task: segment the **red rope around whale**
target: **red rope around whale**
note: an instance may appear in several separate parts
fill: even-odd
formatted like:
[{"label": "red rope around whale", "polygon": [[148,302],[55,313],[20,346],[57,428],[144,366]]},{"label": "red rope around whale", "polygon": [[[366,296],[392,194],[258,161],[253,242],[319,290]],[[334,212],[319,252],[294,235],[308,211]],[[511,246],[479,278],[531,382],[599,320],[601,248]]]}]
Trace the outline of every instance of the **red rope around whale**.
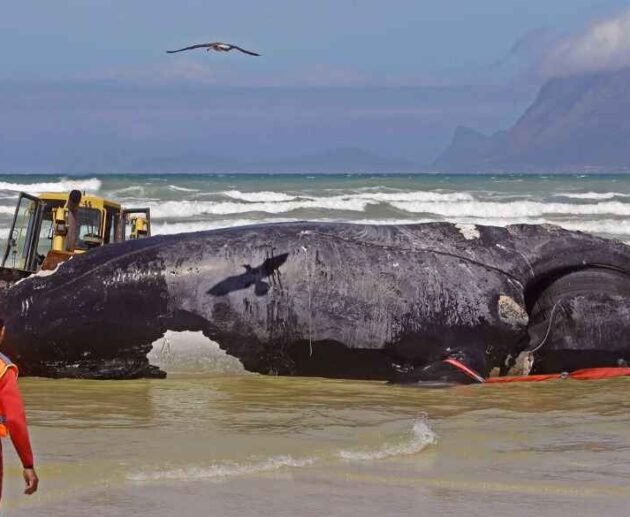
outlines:
[{"label": "red rope around whale", "polygon": [[498,384],[522,382],[539,382],[557,379],[596,380],[630,376],[630,367],[606,367],[582,369],[569,373],[561,373],[508,377],[494,377],[485,379],[456,359],[450,358],[443,361],[459,369],[472,378],[481,383],[490,384]]}]

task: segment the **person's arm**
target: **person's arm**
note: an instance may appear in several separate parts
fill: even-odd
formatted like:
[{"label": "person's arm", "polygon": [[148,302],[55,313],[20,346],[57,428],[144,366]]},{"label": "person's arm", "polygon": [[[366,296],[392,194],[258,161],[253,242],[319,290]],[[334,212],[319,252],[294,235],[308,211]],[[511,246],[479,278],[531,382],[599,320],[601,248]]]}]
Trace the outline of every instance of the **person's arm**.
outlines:
[{"label": "person's arm", "polygon": [[32,494],[37,490],[38,480],[34,470],[34,464],[32,449],[29,436],[23,402],[17,383],[17,374],[14,368],[10,368],[0,380],[0,403],[5,420],[5,424],[9,433],[10,437],[24,468],[24,477],[26,484],[25,494]]},{"label": "person's arm", "polygon": [[33,455],[29,437],[24,408],[22,398],[17,385],[17,378],[15,369],[10,368],[0,381],[0,390],[3,413],[6,420],[6,425],[12,441],[24,468],[33,468]]}]

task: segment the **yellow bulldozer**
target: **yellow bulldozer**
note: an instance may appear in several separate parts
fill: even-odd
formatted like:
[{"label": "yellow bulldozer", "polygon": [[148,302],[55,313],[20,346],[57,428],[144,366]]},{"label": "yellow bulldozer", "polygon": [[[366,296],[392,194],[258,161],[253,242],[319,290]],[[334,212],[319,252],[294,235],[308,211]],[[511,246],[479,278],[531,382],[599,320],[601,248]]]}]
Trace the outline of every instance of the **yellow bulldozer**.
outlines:
[{"label": "yellow bulldozer", "polygon": [[[75,217],[68,217],[68,207],[69,193],[46,193],[36,196],[20,192],[0,270],[0,283],[9,285],[20,279],[43,270],[51,270],[74,255],[88,252],[94,248],[126,240],[145,238],[151,235],[150,208],[123,208],[121,204],[95,195],[82,195]],[[77,239],[72,251],[67,251],[66,238],[69,234],[76,235]],[[72,224],[76,224],[77,228],[68,228]]]}]

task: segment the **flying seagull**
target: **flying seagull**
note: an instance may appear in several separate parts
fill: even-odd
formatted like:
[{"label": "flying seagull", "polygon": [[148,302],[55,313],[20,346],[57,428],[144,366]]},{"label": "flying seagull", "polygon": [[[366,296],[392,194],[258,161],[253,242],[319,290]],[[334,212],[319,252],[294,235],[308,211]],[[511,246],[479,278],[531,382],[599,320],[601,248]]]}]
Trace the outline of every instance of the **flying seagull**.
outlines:
[{"label": "flying seagull", "polygon": [[175,50],[169,50],[165,52],[170,53],[174,53],[201,48],[205,48],[209,52],[212,50],[219,52],[228,52],[235,49],[243,53],[253,56],[260,56],[260,54],[247,50],[235,45],[219,42],[213,42],[211,43],[198,44]]}]

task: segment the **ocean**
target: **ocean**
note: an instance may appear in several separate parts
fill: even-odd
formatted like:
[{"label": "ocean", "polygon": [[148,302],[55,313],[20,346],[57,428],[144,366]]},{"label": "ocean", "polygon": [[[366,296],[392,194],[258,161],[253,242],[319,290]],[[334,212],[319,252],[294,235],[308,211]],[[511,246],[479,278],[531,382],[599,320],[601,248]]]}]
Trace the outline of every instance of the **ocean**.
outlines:
[{"label": "ocean", "polygon": [[254,223],[307,220],[386,224],[441,221],[494,225],[552,223],[573,230],[585,231],[630,242],[630,176],[574,175],[539,176],[527,175],[360,175],[356,174],[336,175],[185,175],[94,175],[70,178],[50,175],[0,175],[0,238],[7,239],[18,191],[35,194],[48,191],[63,192],[75,188],[117,200],[128,206],[147,206],[151,208],[154,234],[189,232]]},{"label": "ocean", "polygon": [[[629,378],[587,382],[562,380],[532,385],[465,386],[443,389],[421,389],[350,380],[268,377],[249,373],[197,333],[168,334],[156,343],[150,359],[170,373],[166,380],[102,381],[21,378],[41,482],[40,492],[31,498],[22,495],[20,471],[10,444],[5,440],[5,485],[3,506],[8,516],[86,516],[338,516],[381,517],[385,515],[504,516],[626,516],[630,510],[630,425]],[[17,194],[79,189],[119,200],[129,206],[150,206],[155,234],[186,232],[261,222],[311,220],[382,224],[440,221],[481,224],[548,223],[630,242],[630,176],[538,176],[516,175],[325,175],[90,175],[79,177],[0,175],[0,236],[6,239]]]}]

